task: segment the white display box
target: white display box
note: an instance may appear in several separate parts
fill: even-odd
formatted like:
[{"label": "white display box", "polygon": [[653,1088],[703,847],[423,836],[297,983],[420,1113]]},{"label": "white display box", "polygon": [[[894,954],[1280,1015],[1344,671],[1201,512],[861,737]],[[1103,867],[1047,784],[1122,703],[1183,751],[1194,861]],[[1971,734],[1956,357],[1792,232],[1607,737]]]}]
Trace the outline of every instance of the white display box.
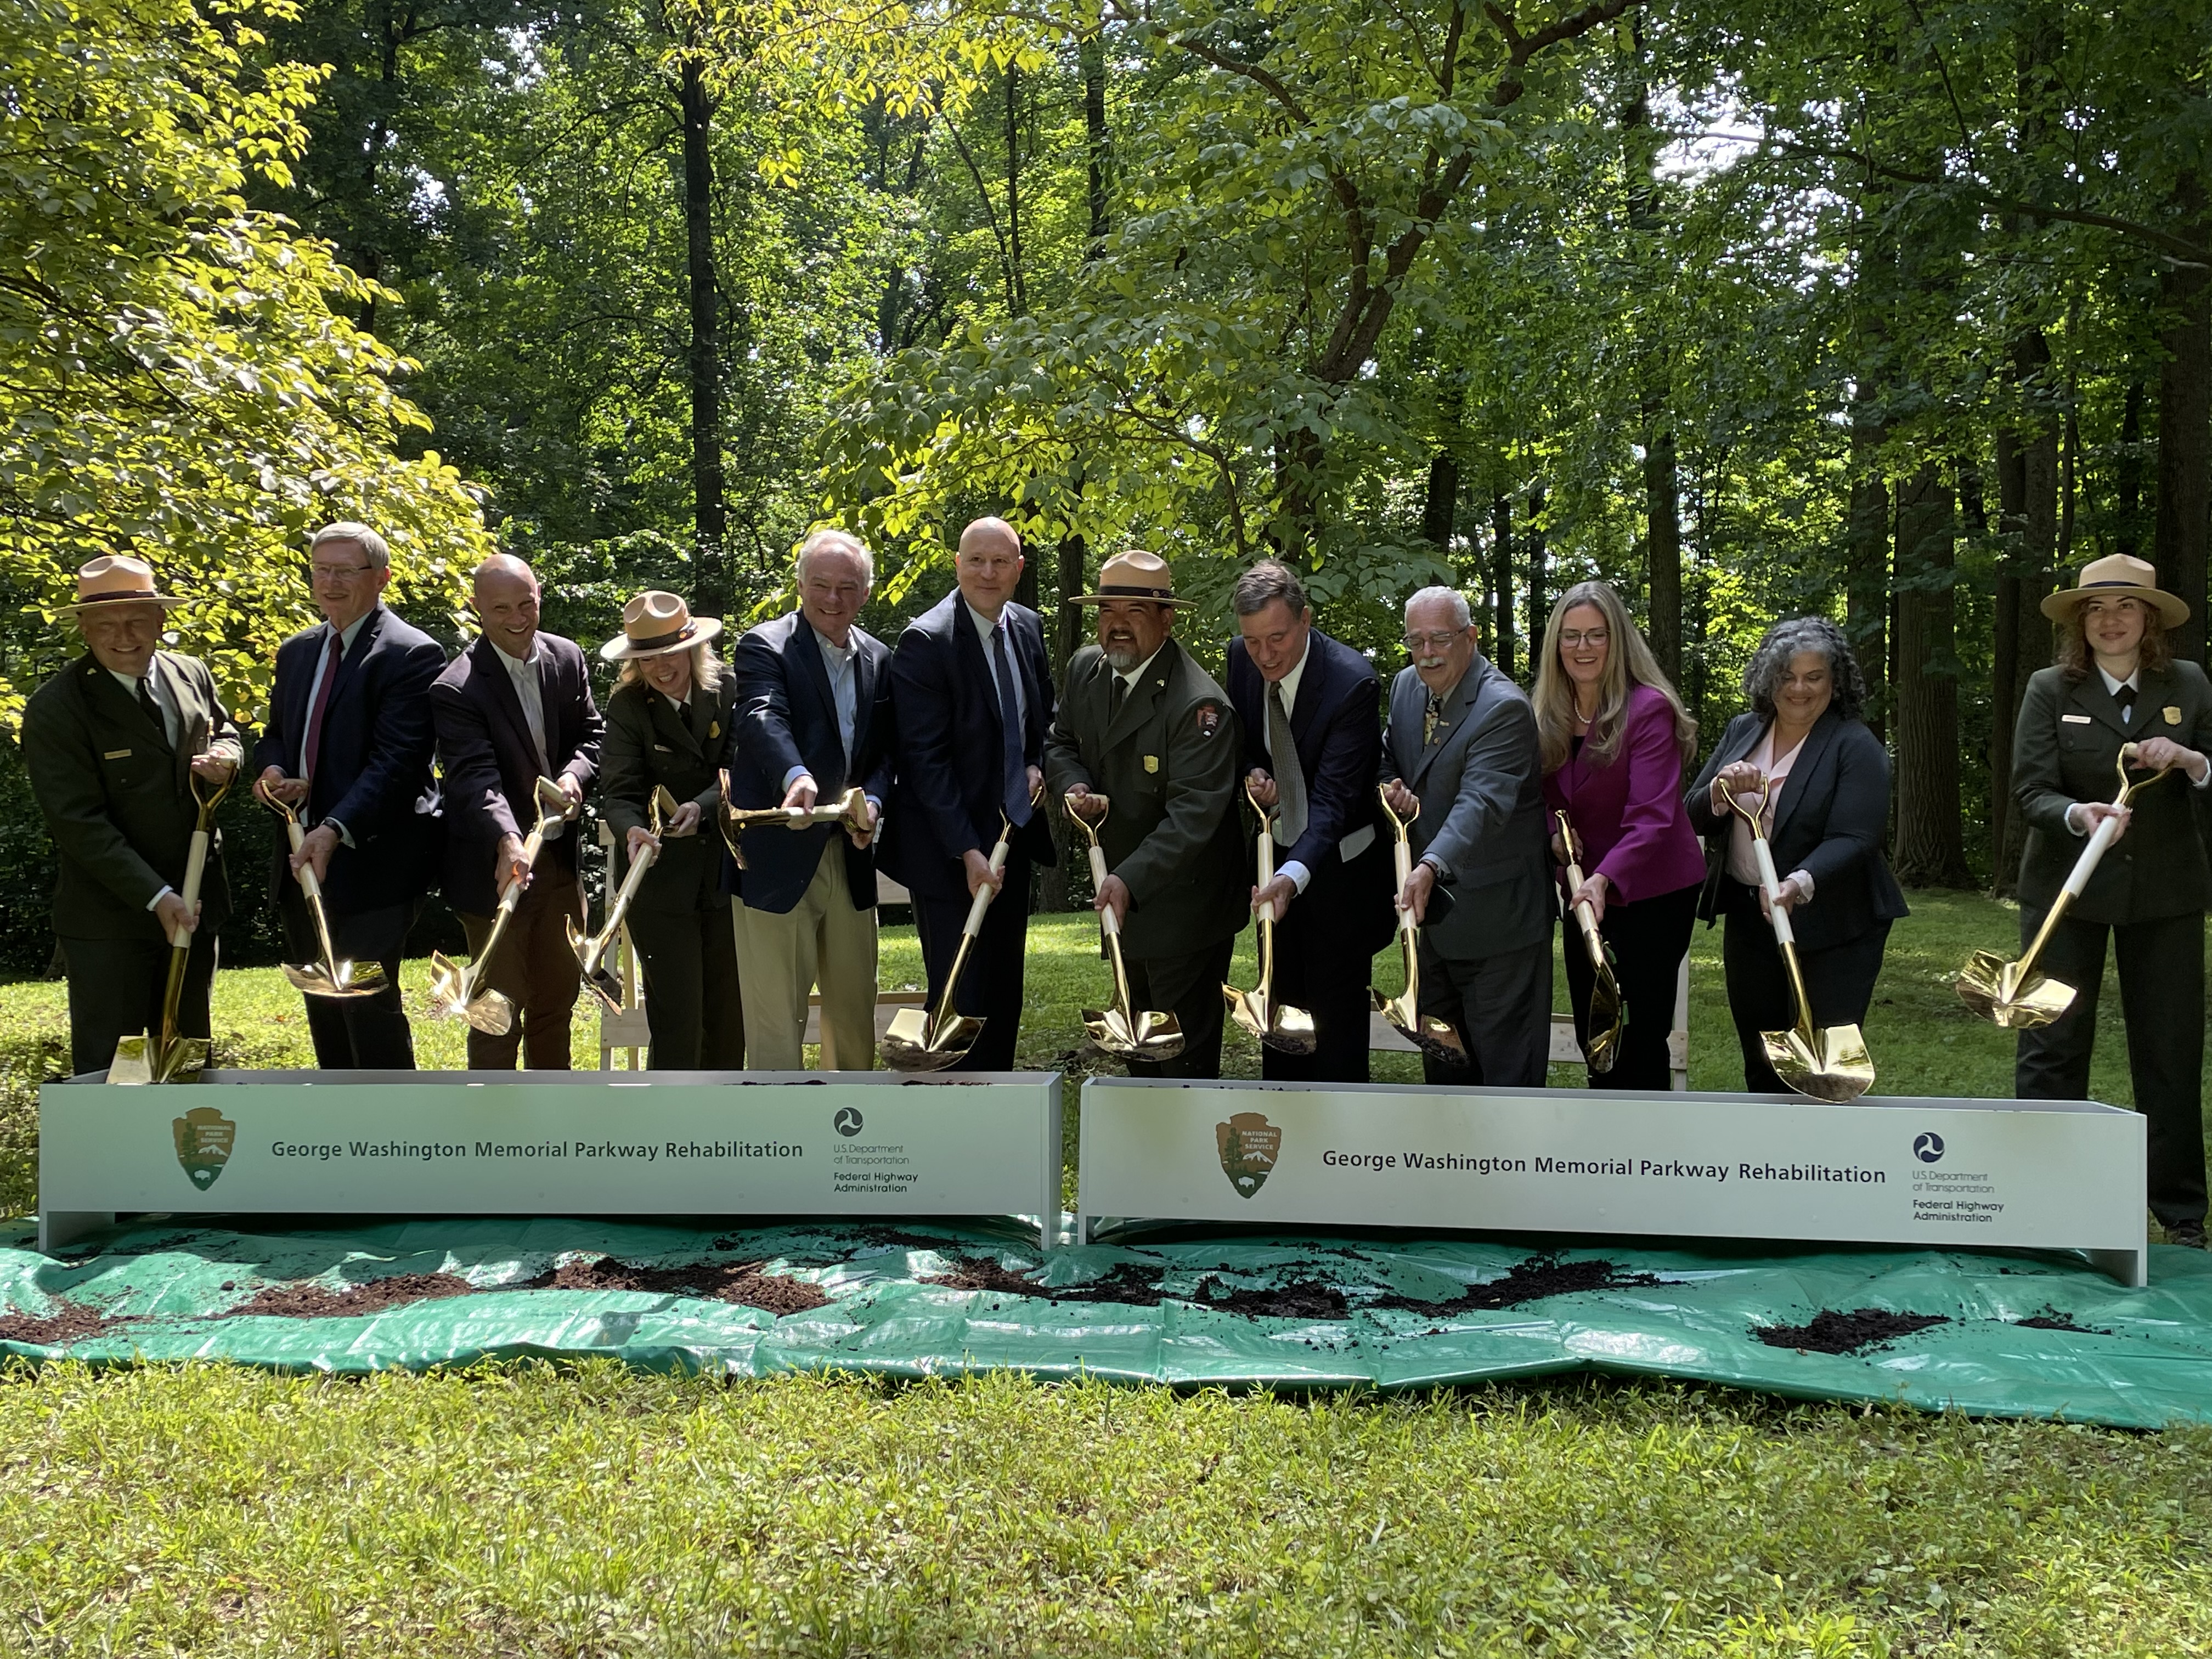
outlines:
[{"label": "white display box", "polygon": [[43,1086],[40,1097],[40,1243],[48,1251],[125,1212],[540,1215],[1036,1216],[1043,1243],[1053,1243],[1060,1218],[1060,1079],[1058,1073],[375,1073],[210,1070],[191,1085],[108,1086],[99,1073]]},{"label": "white display box", "polygon": [[1847,1104],[1745,1094],[1221,1082],[1091,1078],[1081,1091],[1079,1240],[1103,1218],[1225,1222],[1267,1226],[1324,1224],[1395,1227],[2076,1250],[2130,1286],[2146,1283],[2145,1121],[2136,1113],[2095,1103],[1868,1097]]}]

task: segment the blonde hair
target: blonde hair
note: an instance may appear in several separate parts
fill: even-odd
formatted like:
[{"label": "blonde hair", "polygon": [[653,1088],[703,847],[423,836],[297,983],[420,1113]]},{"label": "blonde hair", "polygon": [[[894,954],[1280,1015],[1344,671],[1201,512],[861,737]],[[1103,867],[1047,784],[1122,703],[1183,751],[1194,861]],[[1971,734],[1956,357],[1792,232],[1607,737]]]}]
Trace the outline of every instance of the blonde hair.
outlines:
[{"label": "blonde hair", "polygon": [[1585,740],[1584,753],[1595,764],[1610,765],[1619,754],[1632,690],[1638,685],[1649,686],[1664,696],[1673,714],[1677,745],[1685,764],[1696,751],[1697,726],[1614,590],[1603,580],[1586,580],[1569,588],[1557,599],[1546,628],[1534,693],[1543,772],[1547,775],[1565,765],[1571,753],[1576,710],[1573,683],[1560,662],[1560,638],[1565,614],[1577,607],[1595,607],[1604,618],[1612,640],[1599,686],[1599,707]]},{"label": "blonde hair", "polygon": [[[720,684],[724,666],[711,641],[703,641],[692,647],[690,653],[691,681],[699,689],[712,690]],[[643,658],[626,657],[620,660],[616,689],[635,684],[645,684],[641,666]]]}]

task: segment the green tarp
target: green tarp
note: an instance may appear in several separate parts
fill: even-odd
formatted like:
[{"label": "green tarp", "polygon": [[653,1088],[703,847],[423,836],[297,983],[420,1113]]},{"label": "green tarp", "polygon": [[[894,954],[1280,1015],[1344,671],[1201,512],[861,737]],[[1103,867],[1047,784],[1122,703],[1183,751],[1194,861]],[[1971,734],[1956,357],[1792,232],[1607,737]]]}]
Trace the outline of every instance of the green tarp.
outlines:
[{"label": "green tarp", "polygon": [[[1665,1376],[1812,1398],[1899,1401],[1919,1407],[2147,1427],[2212,1419],[2212,1257],[2158,1246],[2148,1290],[2131,1291],[2064,1257],[1882,1249],[1734,1252],[1470,1236],[1158,1234],[1043,1255],[1011,1224],[787,1226],[710,1230],[574,1219],[443,1219],[293,1230],[241,1218],[238,1227],[138,1225],[56,1261],[36,1253],[21,1226],[0,1231],[0,1352],[118,1364],[200,1358],[345,1372],[462,1363],[484,1357],[610,1355],[635,1365],[758,1376],[785,1370],[848,1370],[911,1376],[1009,1367],[1042,1376],[1091,1375],[1178,1384],[1407,1388],[1588,1370]],[[631,1266],[663,1285],[754,1261],[819,1289],[823,1305],[782,1315],[679,1289],[518,1288]],[[229,1313],[276,1287],[338,1290],[397,1275],[458,1275],[471,1292],[307,1317]],[[1856,1353],[1820,1352],[1759,1340],[1754,1330],[1864,1308],[1945,1320]],[[1483,1285],[1529,1289],[1532,1271],[1601,1285],[1485,1308]],[[985,1287],[1007,1273],[1113,1299],[1061,1300]]]}]

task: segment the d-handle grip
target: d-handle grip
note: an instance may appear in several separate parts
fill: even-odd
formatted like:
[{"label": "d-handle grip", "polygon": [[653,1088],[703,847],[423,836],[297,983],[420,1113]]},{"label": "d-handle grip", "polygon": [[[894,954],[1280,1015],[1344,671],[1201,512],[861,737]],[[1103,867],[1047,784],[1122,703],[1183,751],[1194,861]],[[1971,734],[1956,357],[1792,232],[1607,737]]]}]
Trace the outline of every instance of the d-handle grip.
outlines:
[{"label": "d-handle grip", "polygon": [[[971,908],[963,930],[965,936],[972,939],[980,934],[985,912],[996,895],[997,888],[988,883],[978,887],[971,903]],[[994,878],[1002,873],[1009,855],[1010,843],[1003,836],[994,845],[989,860],[989,868]]]}]

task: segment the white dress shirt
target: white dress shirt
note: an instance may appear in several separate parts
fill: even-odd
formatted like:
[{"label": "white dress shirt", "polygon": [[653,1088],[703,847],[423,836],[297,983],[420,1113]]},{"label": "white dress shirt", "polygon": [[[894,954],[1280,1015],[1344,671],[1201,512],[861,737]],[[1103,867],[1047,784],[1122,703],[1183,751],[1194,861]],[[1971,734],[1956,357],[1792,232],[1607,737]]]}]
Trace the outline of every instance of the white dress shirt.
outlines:
[{"label": "white dress shirt", "polygon": [[1018,718],[1025,728],[1027,711],[1020,657],[1011,637],[1007,609],[1003,607],[996,623],[985,617],[963,598],[962,602],[971,619],[983,648],[987,667],[996,691],[996,660],[994,652],[994,635],[1006,633],[1005,652],[1015,699]]},{"label": "white dress shirt", "polygon": [[[548,736],[538,669],[549,656],[538,635],[532,633],[530,653],[520,659],[494,643],[495,652],[508,676],[524,714],[526,726],[537,750],[539,775],[551,778]],[[565,821],[559,821],[549,827],[544,840],[558,839],[565,827]]]}]

